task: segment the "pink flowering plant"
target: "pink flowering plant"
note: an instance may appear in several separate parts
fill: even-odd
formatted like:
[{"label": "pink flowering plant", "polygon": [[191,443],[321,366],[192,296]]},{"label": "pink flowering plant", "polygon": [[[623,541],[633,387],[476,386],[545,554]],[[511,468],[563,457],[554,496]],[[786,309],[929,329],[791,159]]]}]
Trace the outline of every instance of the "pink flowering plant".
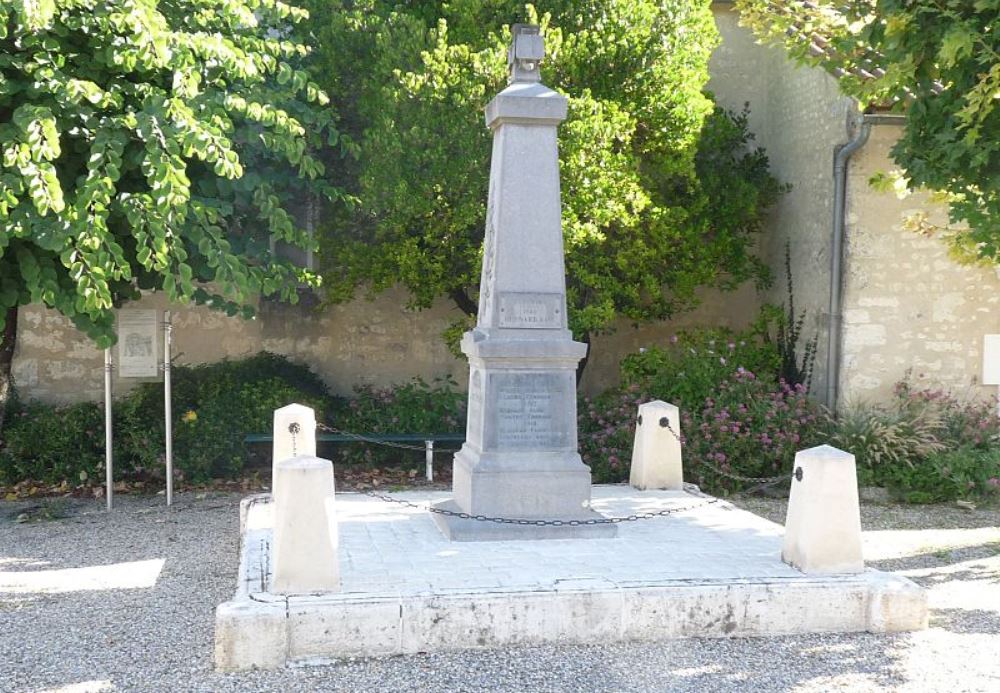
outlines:
[{"label": "pink flowering plant", "polygon": [[940,389],[917,388],[907,379],[897,384],[894,391],[895,399],[890,408],[899,420],[935,421],[937,445],[924,454],[913,455],[899,462],[882,466],[874,471],[877,481],[887,486],[894,497],[909,503],[924,503],[989,497],[1000,493],[1000,424],[996,398],[961,397]]},{"label": "pink flowering plant", "polygon": [[578,404],[579,447],[583,461],[591,467],[592,476],[597,483],[614,483],[628,480],[635,427],[635,418],[639,404],[651,399],[642,393],[637,383],[620,390],[611,390],[597,397],[581,397]]},{"label": "pink flowering plant", "polygon": [[740,368],[720,383],[716,394],[705,399],[700,411],[682,413],[685,464],[690,480],[702,487],[717,493],[728,493],[759,484],[735,478],[727,474],[756,478],[771,478],[791,473],[794,457],[797,451],[825,442],[827,436],[822,411],[808,396],[802,384],[791,385],[780,379],[777,384],[760,379],[750,370]]},{"label": "pink flowering plant", "polygon": [[723,329],[710,329],[683,331],[671,337],[665,346],[652,346],[625,357],[621,363],[622,380],[626,387],[636,386],[641,391],[655,394],[656,398],[675,404],[683,409],[700,407],[702,402],[714,392],[720,383],[741,367],[758,374],[764,379],[777,380],[780,358],[776,345],[769,335],[769,322],[762,317],[747,330],[739,332]]}]

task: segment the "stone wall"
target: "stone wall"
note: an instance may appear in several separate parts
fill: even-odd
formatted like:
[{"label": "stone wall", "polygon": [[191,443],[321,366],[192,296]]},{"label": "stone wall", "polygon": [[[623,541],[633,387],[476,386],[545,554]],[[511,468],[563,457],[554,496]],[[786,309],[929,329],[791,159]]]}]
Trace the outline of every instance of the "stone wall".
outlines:
[{"label": "stone wall", "polygon": [[884,400],[891,395],[893,386],[909,372],[914,382],[972,395],[996,395],[996,388],[977,385],[981,375],[983,334],[1000,332],[1000,281],[994,268],[961,266],[949,257],[943,242],[902,229],[902,221],[907,212],[920,208],[934,210],[934,223],[943,224],[947,220],[945,208],[929,203],[922,195],[899,200],[894,194],[876,192],[867,182],[874,173],[894,167],[888,153],[898,134],[897,126],[873,126],[869,142],[853,156],[849,175],[845,267],[843,356],[840,381],[843,403]]},{"label": "stone wall", "polygon": [[793,186],[771,213],[761,252],[774,272],[775,284],[765,297],[768,302],[782,304],[787,296],[784,265],[785,243],[789,242],[797,310],[806,310],[805,336],[819,335],[820,339],[812,392],[825,392],[826,339],[829,309],[830,251],[833,202],[833,164],[835,147],[848,142],[847,123],[854,102],[840,94],[836,82],[822,70],[798,67],[778,48],[757,45],[750,31],[738,25],[738,14],[730,3],[717,2],[712,6],[723,43],[712,56],[710,87],[719,103],[734,111],[750,104],[750,128],[769,157],[772,173],[780,180]]}]

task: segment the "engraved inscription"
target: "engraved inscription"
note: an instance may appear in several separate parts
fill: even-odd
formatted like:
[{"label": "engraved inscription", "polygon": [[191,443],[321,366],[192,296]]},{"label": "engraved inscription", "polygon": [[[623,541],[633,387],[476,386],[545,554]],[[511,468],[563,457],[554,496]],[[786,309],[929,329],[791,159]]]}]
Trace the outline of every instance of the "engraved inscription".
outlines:
[{"label": "engraved inscription", "polygon": [[567,382],[560,374],[546,373],[500,373],[491,375],[491,400],[493,404],[494,420],[489,443],[503,449],[549,449],[563,447],[569,444],[570,438],[565,422]]},{"label": "engraved inscription", "polygon": [[499,327],[518,328],[559,328],[563,326],[563,302],[561,294],[552,293],[503,292],[499,296],[500,313],[499,322]]}]

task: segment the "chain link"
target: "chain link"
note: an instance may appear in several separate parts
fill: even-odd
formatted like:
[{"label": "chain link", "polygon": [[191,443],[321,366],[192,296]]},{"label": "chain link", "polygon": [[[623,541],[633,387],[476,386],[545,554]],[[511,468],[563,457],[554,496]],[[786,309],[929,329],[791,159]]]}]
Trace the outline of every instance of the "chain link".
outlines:
[{"label": "chain link", "polygon": [[[606,517],[581,519],[540,519],[496,517],[479,514],[475,515],[416,503],[373,491],[361,491],[365,495],[383,501],[446,516],[485,522],[523,526],[551,526],[555,527],[566,526],[587,526],[622,523],[667,516],[718,503],[719,499],[711,498],[702,502],[678,508],[669,508],[656,511],[644,512],[622,517]],[[331,433],[348,436],[362,442],[409,450],[424,451],[424,447],[377,440],[353,433],[340,430],[317,421],[317,427]],[[300,430],[298,423],[292,423],[288,428],[292,436],[293,456],[296,448],[296,437]],[[668,425],[668,429],[676,437],[678,436]]]},{"label": "chain link", "polygon": [[644,512],[622,517],[610,517],[590,518],[581,520],[510,518],[487,516],[454,511],[416,503],[373,491],[362,491],[363,494],[383,501],[446,516],[485,522],[524,526],[585,526],[613,524],[663,517],[714,504],[721,501],[716,498],[710,498],[702,502],[678,508],[669,508],[657,511]]},{"label": "chain link", "polygon": [[[790,474],[782,474],[769,477],[750,477],[726,471],[704,459],[699,459],[698,463],[703,466],[707,467],[714,472],[720,475],[731,479],[748,483],[767,485],[779,482],[790,478]],[[685,440],[671,427],[668,417],[661,417],[660,422],[678,442],[683,448]]]}]

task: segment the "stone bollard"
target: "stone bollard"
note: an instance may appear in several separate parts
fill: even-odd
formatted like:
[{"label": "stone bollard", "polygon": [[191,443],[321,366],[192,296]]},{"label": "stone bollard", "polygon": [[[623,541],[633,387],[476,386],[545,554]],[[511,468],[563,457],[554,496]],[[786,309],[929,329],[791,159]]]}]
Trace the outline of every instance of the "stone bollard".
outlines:
[{"label": "stone bollard", "polygon": [[273,426],[272,482],[271,489],[274,498],[277,481],[277,462],[296,456],[316,456],[316,426],[315,413],[312,408],[299,404],[291,404],[274,411]]},{"label": "stone bollard", "polygon": [[630,473],[630,486],[641,490],[654,489],[670,489],[679,490],[683,488],[682,461],[680,418],[678,406],[655,400],[639,406]]},{"label": "stone bollard", "polygon": [[796,454],[785,527],[782,560],[806,574],[856,573],[865,571],[862,554],[860,512],[855,459],[853,455],[828,445],[824,445],[801,451]]},{"label": "stone bollard", "polygon": [[331,462],[314,456],[301,455],[278,462],[276,469],[276,483],[274,498],[273,575],[270,591],[274,593],[303,593],[339,590],[338,528],[336,523],[333,466]]}]

